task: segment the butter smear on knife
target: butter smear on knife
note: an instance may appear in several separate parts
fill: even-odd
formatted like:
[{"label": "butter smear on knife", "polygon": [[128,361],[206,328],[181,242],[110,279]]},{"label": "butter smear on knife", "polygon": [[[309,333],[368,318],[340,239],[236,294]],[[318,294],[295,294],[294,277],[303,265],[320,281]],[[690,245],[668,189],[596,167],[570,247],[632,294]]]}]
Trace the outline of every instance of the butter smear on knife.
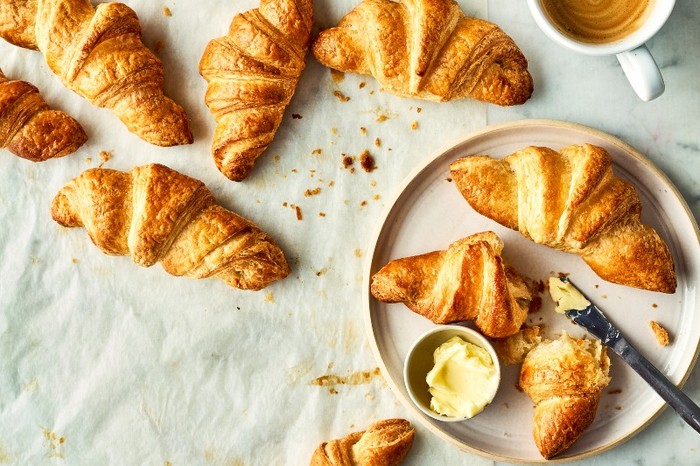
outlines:
[{"label": "butter smear on knife", "polygon": [[549,291],[552,298],[557,304],[555,311],[562,314],[569,310],[583,310],[591,304],[572,284],[557,277],[550,277],[549,282]]}]

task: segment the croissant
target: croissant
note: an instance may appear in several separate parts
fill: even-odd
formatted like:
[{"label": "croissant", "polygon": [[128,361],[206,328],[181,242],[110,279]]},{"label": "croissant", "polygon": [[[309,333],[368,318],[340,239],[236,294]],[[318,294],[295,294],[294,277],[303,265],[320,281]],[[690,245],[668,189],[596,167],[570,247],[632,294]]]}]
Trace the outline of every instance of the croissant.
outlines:
[{"label": "croissant", "polygon": [[87,136],[78,122],[64,112],[50,109],[48,105],[43,99],[36,87],[27,82],[15,80],[9,81],[0,69],[0,147],[5,147],[11,152],[20,157],[36,162],[65,156],[74,152],[87,140]]},{"label": "croissant", "polygon": [[415,432],[409,422],[403,419],[386,419],[370,425],[366,431],[352,433],[342,438],[328,442],[321,443],[315,451],[311,459],[310,466],[397,466],[402,462],[412,445]]},{"label": "croissant", "polygon": [[148,267],[160,261],[164,269],[172,275],[199,278],[217,277],[231,286],[243,289],[258,290],[288,275],[289,268],[282,251],[270,237],[250,221],[216,204],[212,194],[203,183],[159,164],[152,164],[132,169],[129,173],[108,169],[89,169],[61,189],[53,200],[51,211],[54,220],[66,227],[84,226],[94,244],[108,255],[129,255],[136,264]]},{"label": "croissant", "polygon": [[157,57],[143,45],[138,17],[134,11],[122,3],[103,3],[94,8],[88,0],[7,0],[0,3],[0,36],[12,43],[27,48],[39,50],[43,53],[50,68],[66,86],[99,107],[108,108],[134,133],[149,143],[161,146],[168,146],[192,143],[192,137],[185,112],[181,107],[163,94],[163,65]]},{"label": "croissant", "polygon": [[526,319],[531,298],[531,293],[520,275],[511,267],[504,265],[501,256],[503,243],[494,232],[483,232],[463,238],[451,244],[446,250],[393,260],[380,269],[371,279],[371,294],[380,301],[390,303],[402,302],[413,311],[438,324],[449,323],[474,319],[476,325],[485,335],[496,338],[505,337],[516,333]]},{"label": "croissant", "polygon": [[527,61],[515,43],[496,24],[465,16],[454,0],[365,0],[340,21],[338,26],[320,32],[312,46],[313,53],[320,63],[340,71],[373,75],[385,90],[396,95],[438,101],[446,101],[468,97],[505,106],[524,103],[531,95],[533,88],[532,78],[527,69]]},{"label": "croissant", "polygon": [[212,145],[212,152],[217,167],[230,180],[241,181],[249,175],[257,158],[264,152],[272,141],[281,122],[286,107],[292,98],[305,63],[313,20],[312,0],[261,0],[260,7],[237,15],[233,19],[227,35],[213,40],[207,45],[199,65],[199,71],[208,82],[205,100],[217,123]]},{"label": "croissant", "polygon": [[476,211],[507,227],[517,230],[534,242],[567,252],[580,255],[596,274],[607,281],[648,290],[673,293],[677,287],[673,260],[668,247],[655,230],[640,221],[641,202],[637,193],[632,185],[614,175],[611,156],[602,148],[587,144],[568,146],[559,152],[543,147],[528,147],[499,160],[483,156],[466,157],[451,163],[451,175],[457,187],[468,202]]},{"label": "croissant", "polygon": [[533,424],[533,436],[538,449],[544,458],[548,459],[569,448],[592,423],[594,419],[602,390],[607,386],[610,380],[609,373],[610,361],[605,349],[598,340],[572,339],[565,332],[558,340],[543,342],[528,353],[521,368],[519,385],[536,405]]}]

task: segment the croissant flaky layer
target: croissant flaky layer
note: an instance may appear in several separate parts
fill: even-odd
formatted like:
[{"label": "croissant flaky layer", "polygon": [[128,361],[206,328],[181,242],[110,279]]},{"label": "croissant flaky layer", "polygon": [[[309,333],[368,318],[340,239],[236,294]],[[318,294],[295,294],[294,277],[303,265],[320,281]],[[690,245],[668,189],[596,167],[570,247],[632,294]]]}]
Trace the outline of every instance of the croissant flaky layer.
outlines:
[{"label": "croissant flaky layer", "polygon": [[392,260],[371,277],[371,294],[380,301],[391,303],[402,302],[413,311],[424,316],[434,322],[442,324],[470,320],[474,320],[478,328],[487,336],[498,338],[516,334],[526,319],[530,303],[532,299],[530,290],[515,269],[504,264],[501,255],[503,243],[494,232],[483,232],[461,239],[451,244],[446,250],[430,252],[422,255]]},{"label": "croissant flaky layer", "polygon": [[227,35],[213,40],[207,46],[200,61],[199,70],[208,83],[205,101],[217,123],[212,145],[212,152],[216,165],[223,174],[232,180],[241,181],[249,175],[257,158],[264,152],[272,141],[281,122],[284,112],[294,93],[300,76],[304,68],[313,20],[312,0],[261,0],[260,7],[234,16]]},{"label": "croissant flaky layer", "polygon": [[541,343],[528,353],[521,368],[519,385],[535,404],[535,413],[533,423],[533,436],[540,453],[548,459],[564,451],[579,439],[582,433],[593,423],[602,391],[610,381],[609,373],[610,361],[605,348],[601,344],[599,340],[575,339],[564,333],[559,339]]},{"label": "croissant flaky layer", "polygon": [[527,70],[527,61],[515,43],[496,24],[465,16],[455,0],[364,0],[334,27],[320,32],[313,44],[312,51],[320,63],[337,70],[374,76],[385,90],[400,96],[412,97],[436,101],[446,101],[468,97],[501,105],[523,104],[532,95],[533,81]]},{"label": "croissant flaky layer", "polygon": [[364,431],[352,433],[342,438],[320,444],[314,453],[310,462],[310,466],[398,466],[404,459],[408,453],[414,440],[415,432],[409,422],[403,419],[386,419],[372,424]]},{"label": "croissant flaky layer", "polygon": [[26,81],[8,80],[0,69],[0,148],[5,147],[11,152],[20,157],[36,162],[65,156],[74,152],[87,140],[87,136],[78,122],[70,116],[63,112],[51,109],[41,96],[38,89]]},{"label": "croissant flaky layer", "polygon": [[135,263],[146,267],[161,262],[165,270],[172,275],[196,278],[216,277],[237,288],[257,290],[289,275],[289,268],[283,253],[273,239],[248,220],[218,205],[210,192],[203,183],[159,164],[153,164],[135,168],[128,173],[109,169],[89,169],[66,185],[55,197],[51,208],[52,216],[59,224],[69,227],[84,226],[94,244],[108,255],[130,255]]},{"label": "croissant flaky layer", "polygon": [[60,78],[64,85],[98,106],[110,109],[131,131],[151,144],[167,146],[192,143],[192,136],[184,109],[163,94],[163,63],[142,43],[140,23],[135,12],[123,3],[101,3],[95,9],[88,0],[7,0],[0,3],[0,36],[13,44],[41,51],[52,71]]},{"label": "croissant flaky layer", "polygon": [[602,148],[588,144],[568,146],[558,152],[545,147],[528,147],[500,160],[484,156],[469,156],[453,162],[451,166],[451,176],[463,196],[476,211],[507,227],[517,230],[533,241],[566,252],[580,255],[599,276],[607,281],[648,290],[673,293],[676,287],[676,277],[673,260],[668,247],[655,230],[640,221],[641,203],[634,187],[614,174],[610,155]]}]

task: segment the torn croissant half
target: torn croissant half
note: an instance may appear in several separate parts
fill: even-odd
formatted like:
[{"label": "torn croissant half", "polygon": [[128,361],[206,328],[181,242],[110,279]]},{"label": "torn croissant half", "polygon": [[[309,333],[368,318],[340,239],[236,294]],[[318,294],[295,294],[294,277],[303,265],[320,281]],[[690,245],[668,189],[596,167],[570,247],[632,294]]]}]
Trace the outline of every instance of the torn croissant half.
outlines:
[{"label": "torn croissant half", "polygon": [[413,443],[415,431],[409,422],[403,419],[386,419],[371,424],[365,431],[355,432],[339,439],[321,443],[315,451],[310,462],[310,466],[398,466],[404,459],[408,453]]},{"label": "torn croissant half", "polygon": [[482,333],[490,337],[500,338],[515,334],[525,322],[532,298],[531,293],[525,282],[515,269],[505,264],[500,256],[504,244],[494,232],[484,232],[472,235],[454,242],[445,250],[431,252],[416,256],[392,260],[371,277],[371,293],[377,300],[388,303],[404,303],[409,309],[439,324],[473,320]]},{"label": "torn croissant half", "polygon": [[51,109],[41,96],[38,89],[27,81],[8,80],[0,69],[0,147],[5,147],[15,155],[34,162],[39,162],[68,155],[74,152],[87,141],[87,136],[78,122],[67,114],[61,111]]},{"label": "torn croissant half", "polygon": [[480,155],[464,157],[451,163],[451,176],[460,192],[474,210],[509,228],[517,230],[532,241],[562,251],[579,255],[603,280],[647,290],[674,293],[677,282],[672,255],[666,243],[653,228],[640,221],[641,201],[634,187],[614,174],[612,158],[603,148],[588,144],[568,146],[558,151],[545,147],[528,147],[501,159]]},{"label": "torn croissant half", "polygon": [[259,290],[274,281],[286,277],[290,271],[282,251],[272,238],[250,221],[218,205],[210,192],[202,182],[159,164],[153,164],[135,168],[128,172],[100,168],[87,170],[60,190],[54,199],[51,208],[52,218],[63,226],[72,227],[84,226],[92,242],[105,253],[112,255],[129,255],[136,264],[148,267],[159,261],[169,274],[194,278],[217,277],[231,286],[243,289]]},{"label": "torn croissant half", "polygon": [[610,361],[605,347],[597,340],[571,338],[565,333],[558,339],[541,343],[528,353],[521,368],[519,385],[535,404],[535,412],[533,422],[533,436],[537,447],[544,458],[548,459],[564,451],[576,442],[582,434],[594,421],[601,393],[610,381],[609,373]]},{"label": "torn croissant half", "polygon": [[501,105],[522,104],[530,98],[533,90],[532,78],[527,69],[527,60],[512,39],[493,23],[466,16],[454,0],[365,0],[339,21],[338,25],[320,32],[312,45],[312,52],[320,63],[336,70],[374,76],[385,90],[400,96],[424,99],[438,102],[466,98],[471,98]]}]

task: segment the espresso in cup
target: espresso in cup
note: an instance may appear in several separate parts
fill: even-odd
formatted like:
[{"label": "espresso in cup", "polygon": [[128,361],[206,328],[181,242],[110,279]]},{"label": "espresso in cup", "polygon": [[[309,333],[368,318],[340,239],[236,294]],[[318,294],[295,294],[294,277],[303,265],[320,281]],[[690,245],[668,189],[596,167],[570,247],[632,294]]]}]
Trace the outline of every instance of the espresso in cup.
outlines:
[{"label": "espresso in cup", "polygon": [[644,24],[653,6],[654,0],[540,0],[543,9],[550,22],[562,33],[579,42],[594,44],[603,44],[613,42],[623,38],[631,34]]}]

